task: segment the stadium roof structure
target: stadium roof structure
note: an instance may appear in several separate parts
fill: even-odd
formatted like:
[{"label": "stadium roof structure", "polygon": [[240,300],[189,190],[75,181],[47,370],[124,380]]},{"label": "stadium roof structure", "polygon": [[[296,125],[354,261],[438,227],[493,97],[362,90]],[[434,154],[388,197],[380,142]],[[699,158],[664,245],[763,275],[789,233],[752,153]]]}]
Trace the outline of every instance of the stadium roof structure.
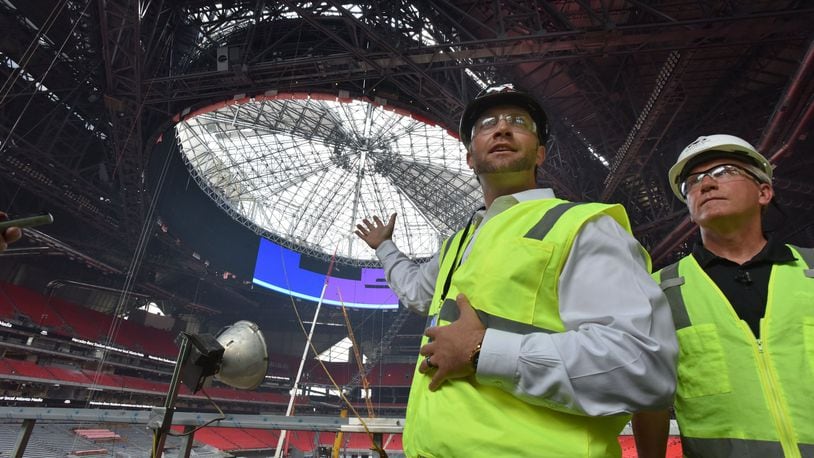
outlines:
[{"label": "stadium roof structure", "polygon": [[[227,267],[207,258],[158,211],[165,158],[180,156],[184,128],[211,118],[209,134],[238,145],[261,140],[270,146],[267,159],[281,165],[243,181],[219,182],[215,158],[258,163],[238,156],[249,149],[232,148],[207,156],[200,147],[183,150],[197,178],[218,185],[205,186],[227,211],[247,223],[320,256],[333,251],[350,231],[354,214],[398,212],[415,216],[408,246],[418,258],[431,251],[438,238],[456,226],[476,195],[451,137],[433,137],[445,152],[423,147],[409,153],[395,143],[364,146],[355,120],[331,126],[329,116],[360,103],[344,115],[375,112],[368,120],[399,119],[428,131],[454,131],[463,107],[487,82],[512,81],[539,98],[551,121],[552,136],[538,182],[569,200],[619,202],[628,210],[635,233],[659,267],[688,252],[697,235],[684,206],[671,193],[665,176],[679,151],[701,134],[735,133],[756,145],[775,165],[777,209],[769,211],[769,226],[778,238],[806,246],[814,245],[814,162],[811,129],[814,112],[814,9],[807,2],[756,0],[707,2],[618,0],[506,0],[498,2],[459,0],[345,2],[326,0],[308,2],[247,0],[104,0],[4,0],[0,2],[0,80],[0,208],[13,213],[52,212],[57,222],[15,246],[15,267],[0,266],[4,276],[59,275],[121,287],[126,276],[133,289],[178,307],[177,313],[267,313],[269,326],[290,327],[295,318],[286,307],[268,307],[269,299],[228,276]],[[319,152],[304,164],[329,164],[335,172],[323,174],[324,191],[307,178],[294,187],[295,175],[282,172],[310,141]],[[376,322],[370,342],[391,334],[412,336],[413,353],[424,323],[420,318],[401,322],[392,313]],[[262,182],[286,190],[275,194],[283,206],[264,213],[246,204],[267,197],[249,196],[239,186],[258,188]],[[348,238],[347,259],[362,265],[371,259]],[[332,201],[344,211],[328,212],[331,196],[358,191],[365,198]],[[286,116],[285,132],[265,136],[276,116]],[[192,220],[204,205],[174,209]],[[262,125],[242,126],[251,114],[265,119]],[[337,233],[318,225],[329,221],[338,225]],[[410,155],[432,155],[432,160],[407,160]],[[340,182],[352,191],[326,191]],[[305,219],[301,228],[294,222],[297,211]]]},{"label": "stadium roof structure", "polygon": [[[399,230],[394,235],[395,242],[412,258],[428,258],[438,251],[440,242],[464,222],[482,199],[480,189],[466,163],[463,145],[444,128],[413,116],[408,112],[367,101],[327,94],[288,93],[254,97],[208,107],[190,114],[175,126],[178,143],[193,177],[221,208],[253,230],[294,250],[330,260],[335,257],[350,263],[377,264],[374,252],[353,234],[360,219],[397,213]],[[427,206],[427,197],[440,192],[449,193],[444,205]]]}]

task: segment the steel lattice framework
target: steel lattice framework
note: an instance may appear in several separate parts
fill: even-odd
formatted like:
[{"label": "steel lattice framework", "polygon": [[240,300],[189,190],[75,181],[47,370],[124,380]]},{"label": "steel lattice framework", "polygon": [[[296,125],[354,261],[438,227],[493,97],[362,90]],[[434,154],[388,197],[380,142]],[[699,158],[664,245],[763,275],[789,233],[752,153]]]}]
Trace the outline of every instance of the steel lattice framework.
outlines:
[{"label": "steel lattice framework", "polygon": [[443,128],[369,102],[322,94],[293,93],[247,99],[195,113],[176,125],[176,134],[186,162],[199,185],[227,212],[256,231],[296,250],[329,260],[335,255],[349,263],[371,264],[376,256],[353,233],[358,220],[365,217],[398,213],[400,229],[393,239],[413,258],[428,258],[438,251],[441,241],[463,223],[482,199],[480,189],[465,162],[465,152],[460,142]]},{"label": "steel lattice framework", "polygon": [[[3,82],[0,94],[0,206],[13,212],[34,208],[52,210],[65,223],[48,234],[116,270],[126,271],[140,227],[159,231],[160,225],[144,220],[151,197],[147,182],[155,178],[155,145],[169,128],[198,110],[226,101],[288,93],[325,93],[380,104],[454,131],[463,106],[486,82],[511,80],[539,97],[549,116],[553,134],[539,181],[567,199],[620,202],[629,210],[635,234],[650,251],[657,268],[688,251],[696,233],[683,205],[671,195],[665,174],[680,149],[700,134],[733,133],[753,142],[777,166],[776,199],[782,211],[769,213],[778,237],[804,245],[814,245],[814,212],[810,200],[814,163],[809,155],[814,114],[814,9],[807,2],[758,0],[709,2],[617,0],[434,0],[271,2],[260,0],[152,0],[10,0],[0,3],[0,78]],[[397,197],[412,201],[437,234],[445,234],[461,222],[470,208],[473,184],[442,167],[383,154],[365,170],[402,190]],[[162,237],[147,250],[139,287],[189,303],[196,303],[198,283],[210,271],[189,255],[194,250]],[[344,145],[341,128],[331,131],[319,113],[287,107],[289,136],[299,120],[311,129],[304,138],[331,138],[331,145]],[[354,169],[351,153],[313,159]],[[274,186],[284,186],[287,175],[274,175]],[[318,216],[300,224],[320,228]],[[268,113],[263,122],[272,126],[276,119]],[[331,200],[317,193],[312,201]]]}]

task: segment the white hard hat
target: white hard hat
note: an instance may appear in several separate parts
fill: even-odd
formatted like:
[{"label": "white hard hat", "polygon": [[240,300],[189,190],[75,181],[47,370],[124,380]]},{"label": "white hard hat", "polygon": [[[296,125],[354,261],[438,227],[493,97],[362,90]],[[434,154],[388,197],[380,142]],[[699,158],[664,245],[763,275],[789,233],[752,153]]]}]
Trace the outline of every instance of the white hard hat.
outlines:
[{"label": "white hard hat", "polygon": [[772,168],[767,159],[756,150],[751,144],[739,137],[726,134],[716,134],[707,136],[701,136],[689,145],[680,153],[676,162],[668,171],[669,183],[673,192],[684,203],[685,199],[680,190],[680,181],[688,165],[698,163],[692,159],[700,158],[701,156],[713,158],[717,155],[736,158],[742,154],[742,161],[755,165],[749,169],[754,173],[760,182],[771,183],[772,177]]}]

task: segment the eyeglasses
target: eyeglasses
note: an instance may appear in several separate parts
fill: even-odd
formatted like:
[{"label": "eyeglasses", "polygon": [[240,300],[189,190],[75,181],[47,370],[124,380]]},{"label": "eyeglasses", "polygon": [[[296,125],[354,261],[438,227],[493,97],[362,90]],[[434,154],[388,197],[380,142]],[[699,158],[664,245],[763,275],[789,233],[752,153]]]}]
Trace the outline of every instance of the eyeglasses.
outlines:
[{"label": "eyeglasses", "polygon": [[730,164],[722,164],[703,171],[689,174],[680,185],[681,194],[686,197],[688,193],[694,189],[708,176],[717,183],[727,183],[743,177],[759,182],[757,178],[749,171],[741,167]]},{"label": "eyeglasses", "polygon": [[475,123],[473,127],[473,135],[484,134],[491,134],[496,130],[500,120],[504,120],[510,128],[529,132],[536,133],[537,129],[536,125],[529,115],[525,114],[510,114],[500,113],[502,114],[480,117]]}]

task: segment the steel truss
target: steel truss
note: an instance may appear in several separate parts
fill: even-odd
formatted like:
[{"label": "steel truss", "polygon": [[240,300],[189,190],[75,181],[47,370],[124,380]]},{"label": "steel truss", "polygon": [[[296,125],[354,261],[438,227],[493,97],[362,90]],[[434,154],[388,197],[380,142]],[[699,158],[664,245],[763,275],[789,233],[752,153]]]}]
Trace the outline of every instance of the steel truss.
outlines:
[{"label": "steel truss", "polygon": [[[384,100],[454,131],[461,109],[485,81],[510,80],[520,83],[541,99],[551,119],[553,138],[538,181],[567,199],[620,201],[629,211],[637,235],[652,252],[656,267],[687,251],[695,226],[684,217],[684,206],[670,194],[665,174],[679,150],[700,134],[732,132],[756,144],[778,164],[778,201],[794,209],[788,232],[814,245],[806,184],[814,180],[809,168],[792,166],[804,159],[798,150],[808,147],[814,91],[811,38],[814,9],[803,2],[690,2],[505,0],[500,2],[461,0],[374,1],[354,6],[342,2],[185,1],[69,0],[58,2],[12,0],[0,5],[0,25],[5,33],[0,48],[0,76],[6,82],[21,74],[0,103],[2,148],[0,162],[4,183],[22,187],[48,206],[78,215],[85,223],[73,233],[86,234],[84,247],[104,239],[105,262],[118,268],[128,263],[135,232],[142,227],[147,197],[143,179],[156,133],[190,110],[238,96],[258,96],[270,91],[345,92],[351,97]],[[444,231],[456,226],[470,208],[467,200],[444,201],[439,195],[471,196],[471,185],[444,176],[445,171],[391,159],[371,165],[404,188],[404,197],[423,202],[427,218]],[[149,272],[170,268],[166,256],[159,256]],[[49,27],[47,17],[56,4],[66,8]],[[226,70],[218,70],[218,48],[226,48]],[[178,271],[189,270],[178,260]]]}]

